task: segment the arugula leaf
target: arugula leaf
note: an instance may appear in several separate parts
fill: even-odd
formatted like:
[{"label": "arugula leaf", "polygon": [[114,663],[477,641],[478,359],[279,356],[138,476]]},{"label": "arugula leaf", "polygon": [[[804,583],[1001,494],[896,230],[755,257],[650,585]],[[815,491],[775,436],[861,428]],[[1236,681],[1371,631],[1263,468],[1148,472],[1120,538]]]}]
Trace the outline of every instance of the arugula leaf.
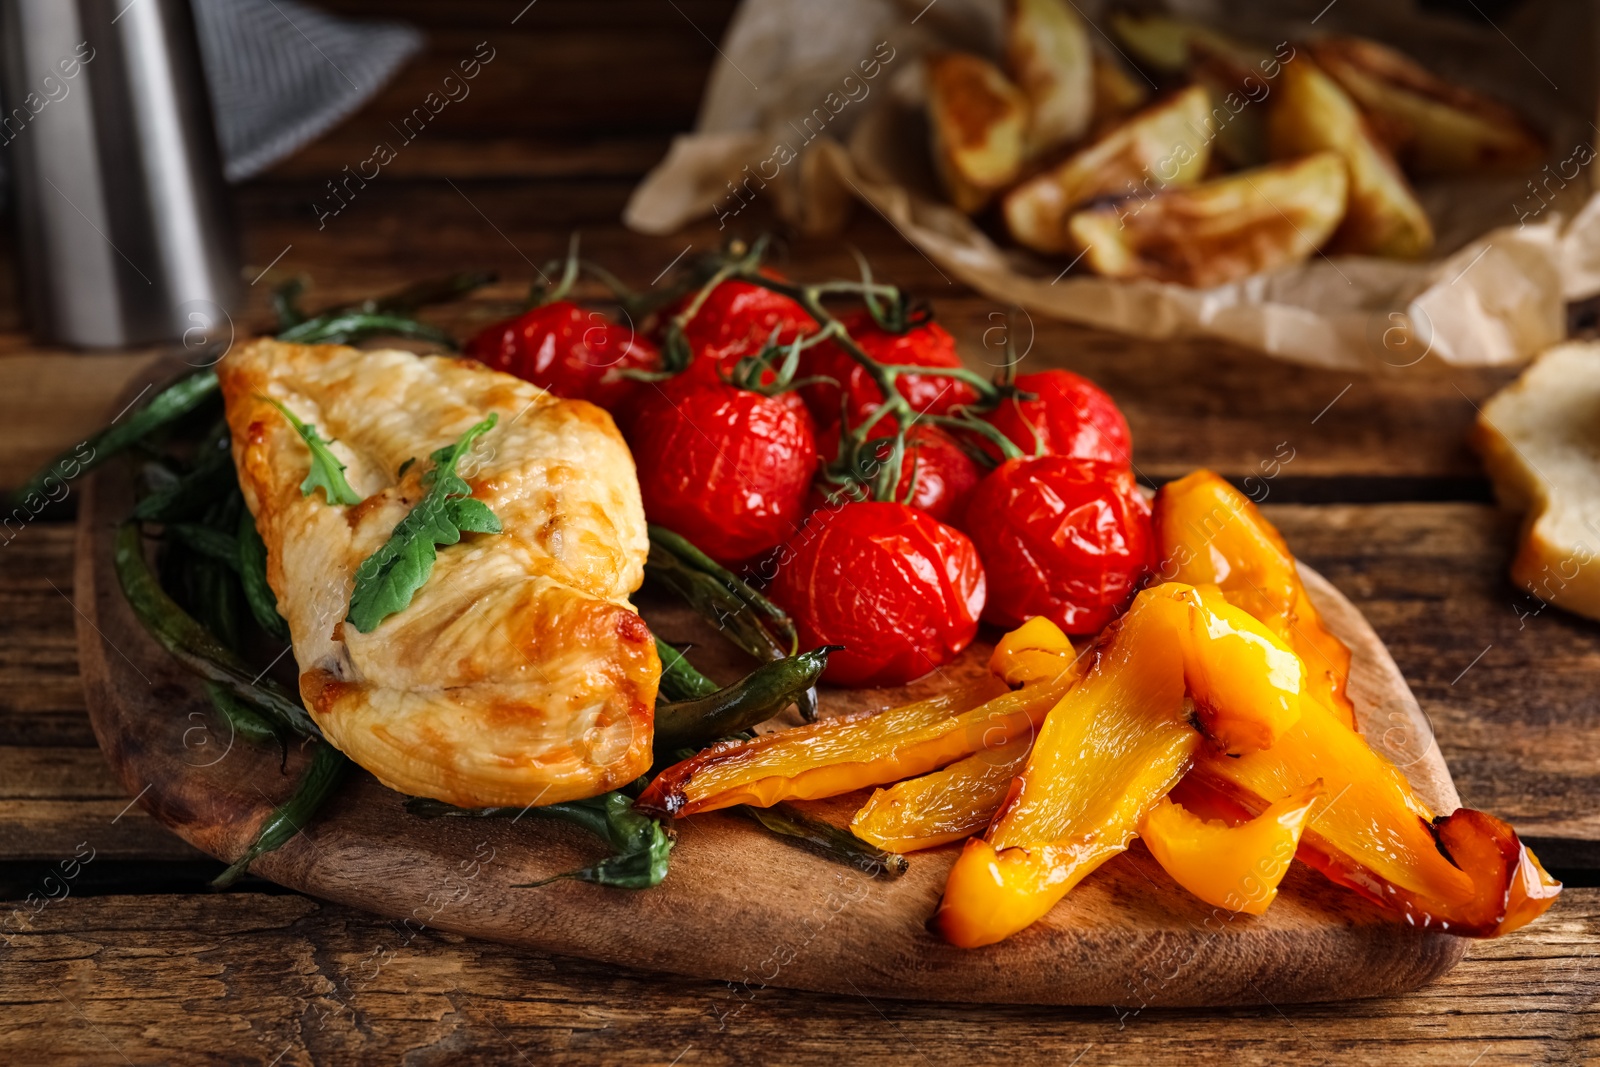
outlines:
[{"label": "arugula leaf", "polygon": [[395,527],[388,541],[364,561],[357,570],[347,620],[362,633],[370,633],[388,616],[405,608],[430,575],[437,557],[436,546],[458,543],[462,532],[499,533],[503,527],[488,505],[471,497],[471,488],[455,468],[477,438],[495,426],[498,416],[493,413],[467,431],[455,444],[432,452],[433,467],[421,479],[426,495]]},{"label": "arugula leaf", "polygon": [[325,499],[329,504],[354,505],[361,503],[362,499],[348,483],[344,475],[346,467],[329,448],[331,442],[322,438],[314,426],[303,422],[277,400],[263,397],[280,411],[304,440],[311,453],[311,467],[300,488],[304,496],[312,495],[318,487],[324,490]]}]

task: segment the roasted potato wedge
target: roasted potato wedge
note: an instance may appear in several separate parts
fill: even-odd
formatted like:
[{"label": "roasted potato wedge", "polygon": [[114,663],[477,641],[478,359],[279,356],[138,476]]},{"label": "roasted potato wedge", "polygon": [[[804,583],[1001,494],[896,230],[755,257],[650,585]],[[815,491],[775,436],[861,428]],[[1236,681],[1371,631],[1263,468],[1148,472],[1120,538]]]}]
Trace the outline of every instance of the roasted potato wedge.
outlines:
[{"label": "roasted potato wedge", "polygon": [[1102,275],[1120,278],[1143,278],[1198,287],[1215,286],[1305,259],[1335,232],[1346,208],[1347,172],[1339,154],[1329,151],[1216,179],[1191,188],[1165,190],[1146,200],[1128,199],[1077,212],[1068,221],[1068,231],[1090,267]]},{"label": "roasted potato wedge", "polygon": [[927,108],[935,166],[954,206],[969,213],[978,211],[1000,190],[1015,180],[1024,162],[1029,107],[1023,93],[992,64],[979,57],[962,53],[948,53],[930,57],[927,62]]},{"label": "roasted potato wedge", "polygon": [[1268,147],[1274,159],[1287,160],[1326,150],[1340,153],[1349,171],[1348,210],[1328,249],[1332,251],[1406,258],[1421,258],[1433,245],[1433,231],[1429,220],[1391,154],[1379,140],[1351,97],[1307,56],[1301,55],[1283,66],[1268,114]]},{"label": "roasted potato wedge", "polygon": [[1093,105],[1090,128],[1095,137],[1101,135],[1148,101],[1150,93],[1149,87],[1129,71],[1118,59],[1096,52],[1092,60]]},{"label": "roasted potato wedge", "polygon": [[1080,139],[1089,129],[1093,107],[1093,64],[1088,31],[1080,15],[1064,0],[1009,0],[1006,26],[1005,59],[1011,75],[1027,98],[1030,111],[1027,145],[1029,153],[1035,155]]},{"label": "roasted potato wedge", "polygon": [[1139,15],[1120,13],[1112,17],[1112,29],[1140,64],[1159,74],[1174,76],[1190,74],[1194,65],[1203,63],[1233,87],[1243,87],[1247,77],[1276,77],[1273,53],[1193,22],[1161,15]]},{"label": "roasted potato wedge", "polygon": [[1328,37],[1311,42],[1307,47],[1314,60],[1366,111],[1376,130],[1407,168],[1420,176],[1483,172],[1512,172],[1537,166],[1547,150],[1543,138],[1509,106],[1440,78],[1401,53],[1377,42],[1355,37]]},{"label": "roasted potato wedge", "polygon": [[1104,196],[1150,196],[1160,189],[1195,184],[1204,173],[1210,158],[1210,98],[1204,87],[1192,86],[1145,108],[1057,166],[1022,183],[1005,196],[1002,207],[1012,238],[1029,248],[1046,253],[1062,253],[1072,247],[1064,224],[1073,207]]}]

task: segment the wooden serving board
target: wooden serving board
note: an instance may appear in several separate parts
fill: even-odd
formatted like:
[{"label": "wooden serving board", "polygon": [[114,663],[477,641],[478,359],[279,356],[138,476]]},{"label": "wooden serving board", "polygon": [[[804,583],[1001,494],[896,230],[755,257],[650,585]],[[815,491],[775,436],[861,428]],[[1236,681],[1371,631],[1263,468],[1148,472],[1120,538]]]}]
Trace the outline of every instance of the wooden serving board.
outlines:
[{"label": "wooden serving board", "polygon": [[[362,773],[352,776],[310,829],[256,863],[253,871],[292,889],[390,917],[401,931],[429,927],[613,964],[730,982],[725,1014],[738,1012],[760,986],[931,1000],[1146,1007],[1300,1002],[1389,995],[1421,986],[1459,962],[1466,944],[1451,935],[1416,931],[1296,863],[1269,913],[1259,919],[1215,910],[1177,887],[1137,843],[1084,881],[1042,921],[1006,942],[978,950],[954,949],[926,930],[958,846],[912,854],[908,873],[896,880],[876,879],[770,835],[737,814],[715,813],[679,821],[669,876],[655,889],[630,892],[564,881],[533,889],[511,887],[586,865],[601,853],[596,841],[575,827],[529,816],[516,821],[415,818],[403,811],[402,798]],[[130,795],[182,838],[216,857],[233,859],[276,803],[287,795],[306,758],[292,752],[286,774],[275,751],[229,739],[196,681],[145,634],[121,594],[112,566],[114,527],[133,507],[131,469],[115,463],[88,480],[81,505],[75,586],[81,662],[88,707],[101,748]],[[1351,603],[1309,569],[1308,588],[1330,625],[1354,650],[1351,690],[1367,737],[1400,765],[1435,810],[1454,810],[1458,797],[1421,711],[1383,645]],[[825,714],[892,705],[984,669],[986,644],[934,677],[895,691],[823,691]],[[671,640],[696,639],[698,624],[682,612],[646,603],[643,610],[656,630]],[[707,639],[694,655],[700,663],[725,646]],[[865,796],[817,805],[842,814]],[[741,668],[730,658],[708,672],[728,677]]]}]

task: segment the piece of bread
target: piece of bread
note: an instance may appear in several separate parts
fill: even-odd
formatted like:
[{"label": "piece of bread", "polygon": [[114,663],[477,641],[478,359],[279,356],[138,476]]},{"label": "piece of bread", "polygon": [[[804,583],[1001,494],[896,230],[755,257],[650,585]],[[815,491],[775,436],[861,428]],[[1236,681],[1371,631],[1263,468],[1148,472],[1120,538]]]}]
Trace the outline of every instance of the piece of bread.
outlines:
[{"label": "piece of bread", "polygon": [[1600,342],[1570,342],[1548,349],[1513,383],[1498,392],[1481,410],[1470,440],[1483,459],[1503,505],[1523,513],[1521,543],[1511,568],[1512,580],[1538,598],[1579,614],[1600,620]]}]

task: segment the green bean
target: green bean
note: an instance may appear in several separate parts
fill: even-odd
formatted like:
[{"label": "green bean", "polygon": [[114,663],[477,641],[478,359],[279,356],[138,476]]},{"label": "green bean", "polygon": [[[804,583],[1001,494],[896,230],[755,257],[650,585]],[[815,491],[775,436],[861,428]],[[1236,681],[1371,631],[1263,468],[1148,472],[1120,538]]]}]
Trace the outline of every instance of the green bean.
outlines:
[{"label": "green bean", "polygon": [[[674,591],[701,615],[725,633],[734,644],[759,660],[777,660],[794,654],[799,646],[796,630],[788,615],[744,581],[720,565],[680,535],[663,527],[649,526],[650,549],[645,568],[647,577]],[[796,698],[803,720],[815,721],[818,701],[813,687]]]},{"label": "green bean", "polygon": [[908,861],[903,857],[880,849],[861,839],[849,831],[814,817],[792,805],[781,802],[770,807],[741,806],[730,810],[742,812],[772,832],[802,841],[826,857],[851,866],[877,877],[898,878],[908,870]]},{"label": "green bean", "polygon": [[244,853],[210,884],[218,889],[229,886],[239,878],[257,858],[284,845],[309,823],[343,779],[352,764],[341,752],[325,741],[316,744],[311,763],[296,785],[290,797],[274,809]]},{"label": "green bean", "polygon": [[268,583],[266,571],[266,548],[251,514],[247,508],[241,511],[238,524],[237,547],[241,585],[248,606],[257,623],[265,632],[282,641],[289,641],[290,635],[287,623],[277,609],[276,596]]},{"label": "green bean", "polygon": [[209,526],[195,523],[178,522],[167,524],[164,529],[168,537],[182,544],[201,558],[214,561],[235,572],[240,568],[238,540]]},{"label": "green bean", "polygon": [[254,673],[241,659],[173,601],[160,584],[146,560],[138,525],[130,521],[119,528],[114,549],[115,566],[125,597],[148,632],[187,669],[204,678],[216,682],[263,711],[297,735],[305,737],[321,736],[310,716],[288,692],[271,679]]},{"label": "green bean", "polygon": [[671,700],[683,700],[708,696],[718,691],[718,686],[714,681],[699,673],[677,649],[656,637],[655,641],[662,667],[659,691]]},{"label": "green bean", "polygon": [[655,747],[658,753],[691,746],[697,747],[750,728],[771,718],[813,686],[825,669],[829,654],[843,646],[826,646],[812,651],[763,665],[737,683],[701,697],[658,704],[655,714]]},{"label": "green bean", "polygon": [[405,315],[388,312],[348,311],[316,316],[286,330],[277,336],[279,341],[312,344],[325,343],[342,344],[377,334],[388,334],[431,341],[453,348],[456,342],[448,332]]},{"label": "green bean", "polygon": [[193,518],[201,514],[223,494],[236,490],[237,478],[231,453],[225,446],[204,452],[193,468],[174,482],[141,499],[132,513],[134,518],[144,522],[172,523]]},{"label": "green bean", "polygon": [[517,884],[511,888],[534,888],[557,880],[570,879],[619,888],[642,889],[659,884],[668,871],[672,839],[659,821],[632,810],[632,800],[623,792],[616,791],[583,800],[541,806],[464,809],[426,798],[408,798],[405,810],[420,817],[510,818],[514,821],[525,814],[574,823],[607,842],[616,852],[590,866],[531,883]]},{"label": "green bean", "polygon": [[22,504],[30,497],[48,497],[49,480],[69,481],[96,468],[155,431],[183,417],[210,399],[218,390],[219,384],[214,370],[204,369],[189,374],[158,392],[147,404],[127,417],[101,430],[74,448],[59,455],[9,496],[12,503]]},{"label": "green bean", "polygon": [[234,734],[254,743],[278,742],[282,740],[279,730],[264,714],[248,703],[242,700],[229,689],[214,682],[206,682],[205,687],[212,704],[219,714],[230,726]]}]

